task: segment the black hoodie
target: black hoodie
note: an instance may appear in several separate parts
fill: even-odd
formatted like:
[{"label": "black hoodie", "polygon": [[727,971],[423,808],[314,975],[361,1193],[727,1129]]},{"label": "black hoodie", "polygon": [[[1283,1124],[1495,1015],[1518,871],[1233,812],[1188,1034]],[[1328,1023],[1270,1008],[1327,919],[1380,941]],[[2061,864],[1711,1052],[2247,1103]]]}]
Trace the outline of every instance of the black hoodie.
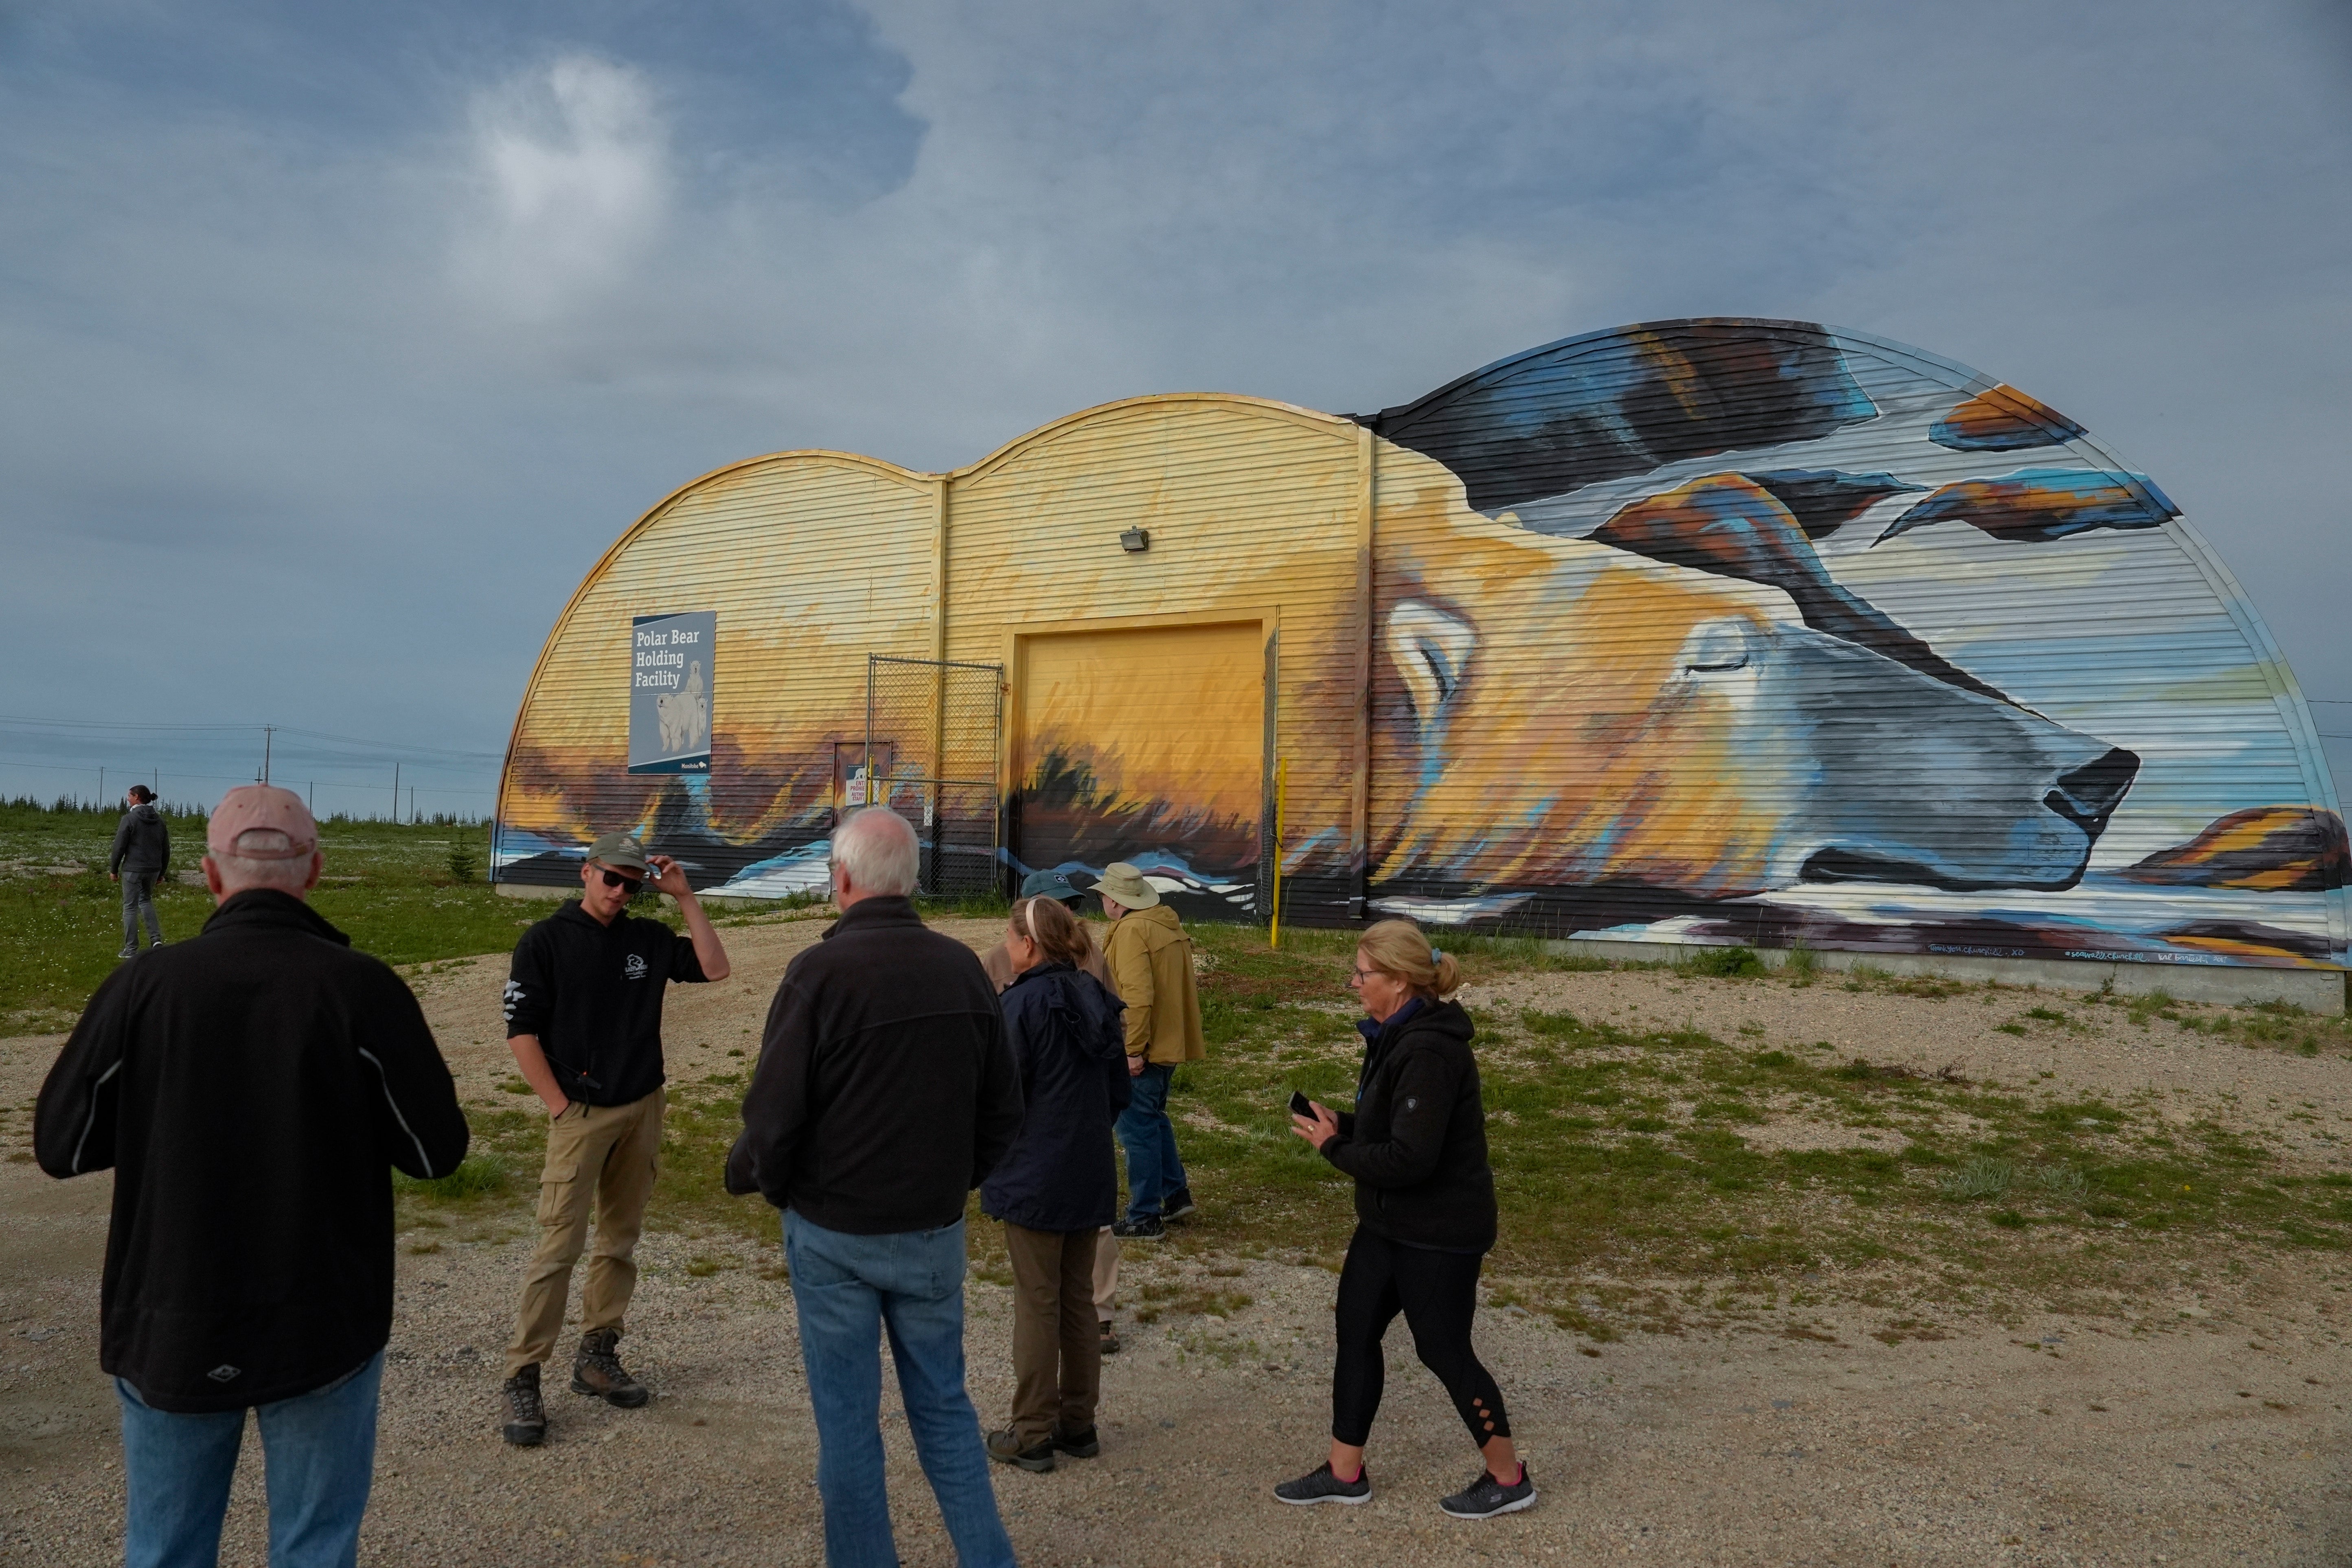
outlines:
[{"label": "black hoodie", "polygon": [[135,874],[161,874],[169,869],[170,849],[168,828],[159,810],[152,802],[133,805],[121,819],[108,863],[109,875],[126,872]]},{"label": "black hoodie", "polygon": [[195,938],[145,954],[115,970],[94,995],[38,1095],[34,1138],[41,1168],[59,1178],[111,1167],[116,1171],[102,1293],[100,1366],[130,1383],[152,1407],[187,1414],[238,1409],[309,1392],[361,1365],[388,1343],[393,1304],[394,1228],[390,1167],[421,1177],[446,1175],[463,1157],[469,1137],[450,1076],[413,995],[389,967],[363,954],[299,899],[275,890],[247,890],[223,903]]},{"label": "black hoodie", "polygon": [[1366,1228],[1398,1243],[1447,1251],[1482,1254],[1495,1245],[1497,1208],[1486,1137],[1477,1067],[1469,1045],[1475,1030],[1458,1003],[1422,999],[1412,1003],[1370,1033],[1354,1113],[1339,1115],[1340,1131],[1321,1151],[1329,1163],[1356,1179],[1358,1218]]}]

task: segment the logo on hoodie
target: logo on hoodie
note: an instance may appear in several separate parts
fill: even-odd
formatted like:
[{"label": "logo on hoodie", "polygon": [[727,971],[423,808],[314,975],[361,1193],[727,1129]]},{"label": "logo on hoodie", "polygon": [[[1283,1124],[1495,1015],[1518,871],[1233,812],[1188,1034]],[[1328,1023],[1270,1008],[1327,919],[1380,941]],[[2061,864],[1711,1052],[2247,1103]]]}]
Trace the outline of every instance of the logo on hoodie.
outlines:
[{"label": "logo on hoodie", "polygon": [[224,1363],[205,1375],[214,1381],[225,1384],[242,1375],[242,1369],[233,1364]]},{"label": "logo on hoodie", "polygon": [[642,955],[633,952],[627,955],[625,965],[625,977],[631,979],[640,979],[645,977],[648,971],[648,967],[646,960]]},{"label": "logo on hoodie", "polygon": [[510,1022],[514,1019],[517,1005],[522,1000],[525,995],[524,988],[517,981],[510,978],[505,984],[503,995],[503,1009],[505,1019]]}]

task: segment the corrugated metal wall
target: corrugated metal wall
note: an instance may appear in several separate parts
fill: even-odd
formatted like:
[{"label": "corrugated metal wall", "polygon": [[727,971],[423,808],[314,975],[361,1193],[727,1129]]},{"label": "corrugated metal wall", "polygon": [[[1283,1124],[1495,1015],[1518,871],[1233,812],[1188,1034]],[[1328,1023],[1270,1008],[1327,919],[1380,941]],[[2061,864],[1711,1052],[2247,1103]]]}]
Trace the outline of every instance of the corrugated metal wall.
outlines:
[{"label": "corrugated metal wall", "polygon": [[[1357,422],[1247,398],[1186,394],[1105,405],[1031,433],[970,469],[937,477],[822,453],[761,459],[691,485],[616,546],[555,631],[526,702],[501,807],[503,875],[561,877],[589,830],[627,821],[704,867],[697,881],[773,892],[786,873],[820,877],[835,741],[856,739],[865,657],[873,652],[1002,664],[1018,685],[1023,636],[1246,622],[1266,653],[1265,758],[1288,761],[1286,915],[1306,924],[1392,913],[1477,928],[1990,956],[2337,966],[2347,952],[2345,832],[2307,711],[2251,604],[2159,489],[2031,396],[1916,350],[1799,321],[1659,322],[1547,344]],[[1196,912],[1263,907],[1248,824],[1222,805],[1203,818],[1176,744],[1144,760],[1027,757],[1008,725],[1009,850],[1019,869],[1024,791],[1055,811],[1055,862],[1146,859]],[[627,620],[635,613],[719,611],[711,777],[650,780],[623,772]],[[1159,716],[1173,733],[1203,722],[1185,670],[1168,670]]]},{"label": "corrugated metal wall", "polygon": [[[1017,664],[1016,643],[1023,632],[1251,620],[1280,642],[1275,710],[1277,751],[1290,762],[1292,821],[1314,825],[1292,835],[1290,849],[1348,831],[1354,770],[1355,649],[1362,636],[1356,573],[1360,549],[1359,434],[1349,421],[1248,398],[1175,395],[1112,405],[1045,427],[952,480],[950,496],[948,657]],[[1205,888],[1257,882],[1259,866],[1224,845],[1227,829],[1196,865],[1181,841],[1154,844],[1138,811],[1164,801],[1181,812],[1188,800],[1183,778],[1121,777],[1074,808],[1098,820],[1076,841],[1093,844],[1094,866],[1117,858],[1152,858],[1166,883],[1203,889],[1176,901],[1206,913],[1227,902]],[[1191,686],[1178,667],[1166,672],[1161,707],[1169,726],[1186,724]],[[1150,533],[1148,550],[1125,551],[1118,537],[1131,528]],[[1041,758],[1014,757],[1015,784],[1030,783]],[[1013,852],[1022,855],[1016,804]],[[1054,854],[1067,852],[1064,834],[1055,833]]]},{"label": "corrugated metal wall", "polygon": [[[868,653],[931,656],[937,486],[928,477],[844,455],[803,453],[757,459],[694,482],[656,508],[614,548],[559,620],[535,672],[515,732],[499,803],[501,881],[576,881],[576,847],[599,831],[635,828],[696,867],[697,883],[721,884],[748,867],[822,837],[829,824],[835,744],[863,737]],[[712,768],[706,777],[626,773],[626,701],[633,616],[703,609],[717,612]]]}]

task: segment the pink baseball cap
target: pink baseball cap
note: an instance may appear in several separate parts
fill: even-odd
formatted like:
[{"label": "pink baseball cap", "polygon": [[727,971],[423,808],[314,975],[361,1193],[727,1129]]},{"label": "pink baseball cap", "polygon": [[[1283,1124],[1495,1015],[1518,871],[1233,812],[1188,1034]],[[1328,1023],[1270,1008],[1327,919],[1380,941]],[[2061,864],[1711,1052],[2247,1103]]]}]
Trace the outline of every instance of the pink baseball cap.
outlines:
[{"label": "pink baseball cap", "polygon": [[[299,795],[278,787],[258,784],[237,786],[227,792],[211,813],[207,827],[207,847],[212,852],[252,859],[288,859],[312,854],[317,849],[318,834],[314,818]],[[287,841],[284,848],[240,847],[239,840],[256,831],[281,834]]]}]

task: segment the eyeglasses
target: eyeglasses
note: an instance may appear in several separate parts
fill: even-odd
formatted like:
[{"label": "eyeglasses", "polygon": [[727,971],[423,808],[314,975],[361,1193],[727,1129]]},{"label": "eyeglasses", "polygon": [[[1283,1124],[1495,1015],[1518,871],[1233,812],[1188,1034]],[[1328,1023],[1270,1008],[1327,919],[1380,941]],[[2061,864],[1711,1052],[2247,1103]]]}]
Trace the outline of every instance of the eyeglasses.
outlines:
[{"label": "eyeglasses", "polygon": [[1360,986],[1367,979],[1380,975],[1381,971],[1375,969],[1367,969],[1360,967],[1352,967],[1346,983],[1352,988]]},{"label": "eyeglasses", "polygon": [[606,888],[625,888],[630,895],[634,896],[643,886],[643,878],[624,875],[609,869],[600,866],[596,868]]}]

